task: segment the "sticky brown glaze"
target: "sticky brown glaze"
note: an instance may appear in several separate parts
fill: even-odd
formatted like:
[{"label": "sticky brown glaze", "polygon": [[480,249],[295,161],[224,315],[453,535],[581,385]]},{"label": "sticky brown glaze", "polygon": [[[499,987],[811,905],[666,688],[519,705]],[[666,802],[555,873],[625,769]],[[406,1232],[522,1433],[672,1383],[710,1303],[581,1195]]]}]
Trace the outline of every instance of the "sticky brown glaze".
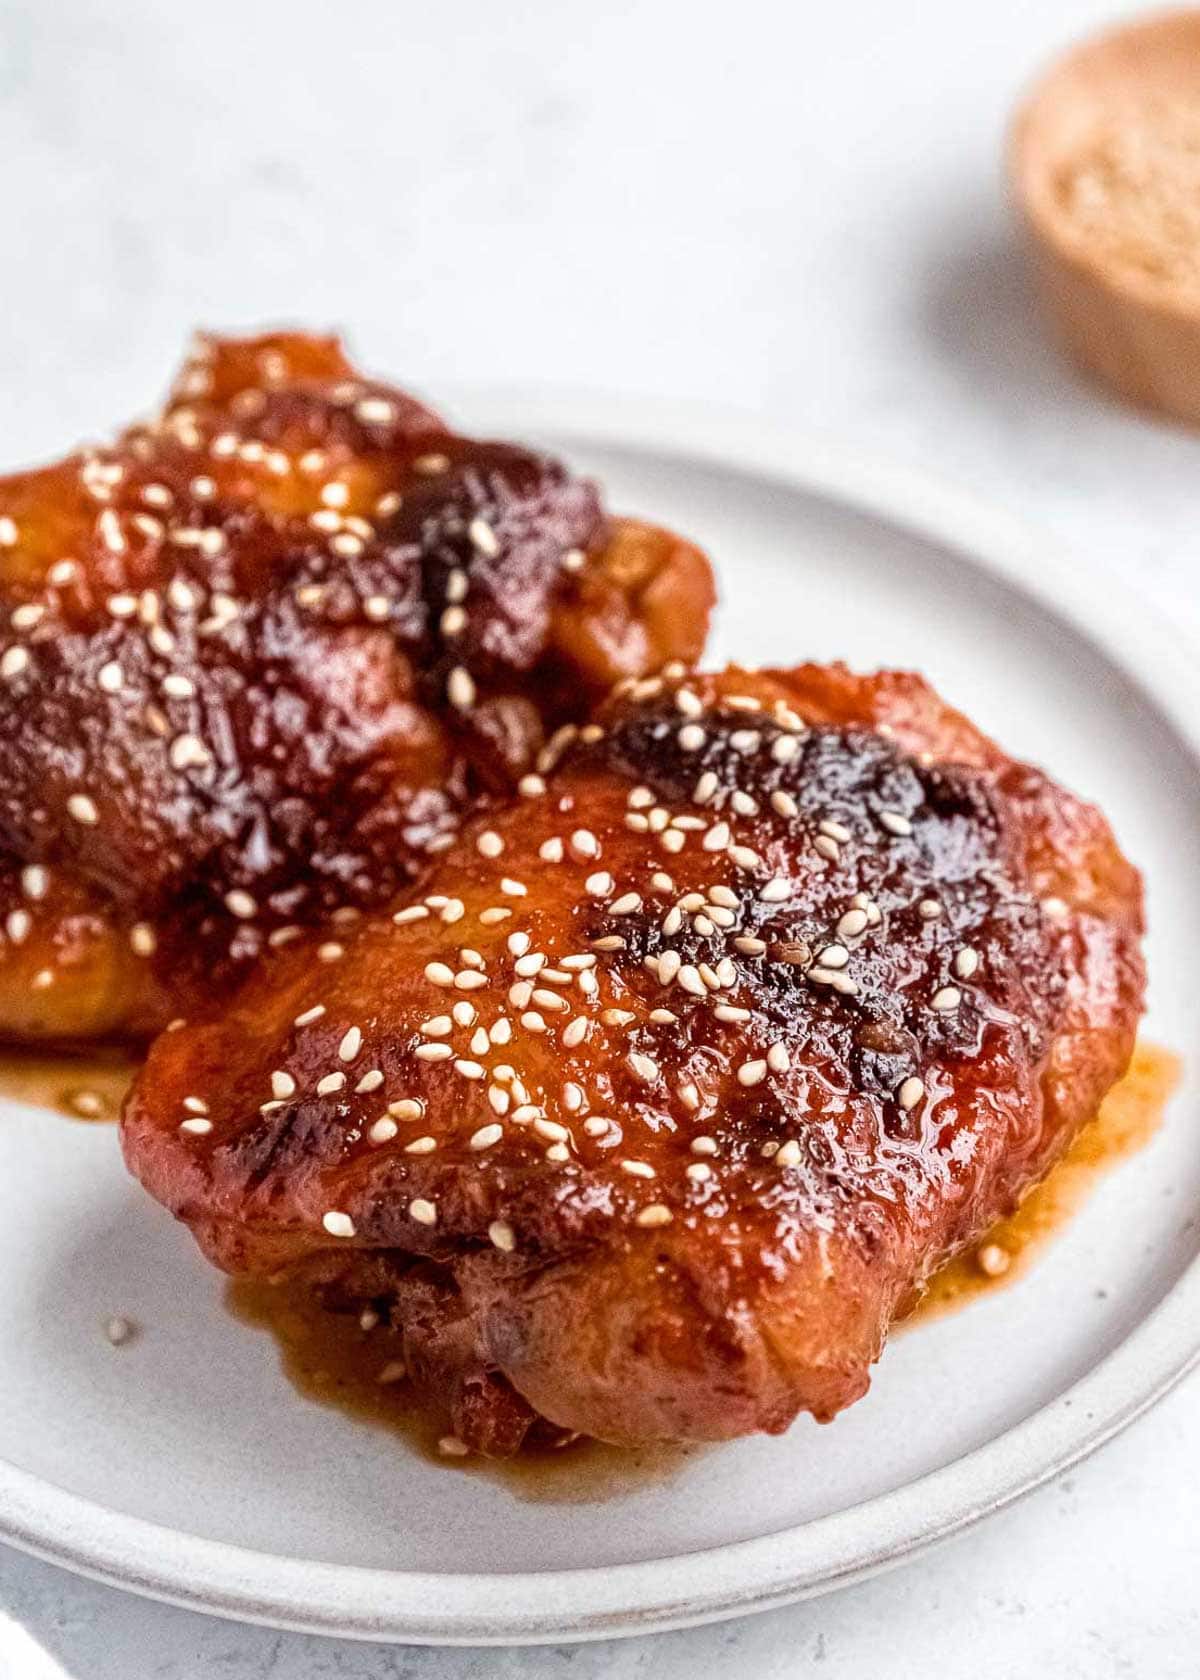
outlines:
[{"label": "sticky brown glaze", "polygon": [[656,528],[605,517],[596,488],[529,449],[459,437],[411,396],[356,375],[335,340],[280,334],[244,341],[202,341],[157,420],[130,428],[115,443],[0,483],[0,1035],[16,1038],[141,1034],[222,994],[265,949],[314,924],[347,922],[421,872],[480,793],[511,787],[541,747],[546,729],[580,713],[616,679],[701,650],[713,594],[708,563],[692,545]]},{"label": "sticky brown glaze", "polygon": [[574,740],[559,739],[520,803],[471,825],[444,859],[427,895],[353,931],[342,960],[323,967],[301,950],[243,993],[222,1023],[165,1036],[155,1047],[123,1120],[125,1157],[149,1190],[189,1225],[211,1259],[235,1273],[302,1272],[323,1287],[380,1303],[395,1325],[445,1323],[462,1385],[490,1384],[506,1405],[455,1413],[463,1438],[487,1451],[507,1451],[534,1416],[608,1440],[709,1439],[783,1429],[803,1409],[825,1420],[863,1393],[892,1315],[943,1259],[990,1227],[1057,1158],[1128,1063],[1142,1000],[1141,885],[1099,813],[1001,752],[915,676],[807,666],[790,673],[673,677],[634,684]]}]

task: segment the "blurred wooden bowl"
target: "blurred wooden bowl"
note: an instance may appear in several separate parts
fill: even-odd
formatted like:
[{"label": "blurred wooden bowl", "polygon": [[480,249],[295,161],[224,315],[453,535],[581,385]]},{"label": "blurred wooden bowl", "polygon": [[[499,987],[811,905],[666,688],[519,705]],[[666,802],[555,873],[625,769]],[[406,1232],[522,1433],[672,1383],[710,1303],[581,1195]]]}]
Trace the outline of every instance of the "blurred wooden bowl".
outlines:
[{"label": "blurred wooden bowl", "polygon": [[1197,243],[1195,277],[1174,272],[1147,247],[1114,251],[1115,221],[1100,235],[1084,226],[1069,199],[1090,156],[1102,161],[1115,142],[1135,148],[1160,125],[1167,147],[1194,126],[1200,170],[1200,10],[1164,13],[1117,28],[1067,53],[1038,83],[1018,113],[1011,132],[1009,162],[1017,206],[1029,234],[1041,296],[1062,338],[1075,357],[1125,398],[1194,424],[1200,424],[1200,201],[1196,206]]}]

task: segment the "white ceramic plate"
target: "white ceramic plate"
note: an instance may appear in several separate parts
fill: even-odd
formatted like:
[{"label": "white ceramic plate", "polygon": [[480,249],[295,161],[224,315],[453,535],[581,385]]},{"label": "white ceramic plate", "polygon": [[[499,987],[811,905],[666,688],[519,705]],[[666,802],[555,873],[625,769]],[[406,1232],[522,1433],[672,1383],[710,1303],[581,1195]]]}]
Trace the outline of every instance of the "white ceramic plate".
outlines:
[{"label": "white ceramic plate", "polygon": [[[522,1642],[639,1632],[766,1608],[861,1577],[945,1538],[1063,1469],[1142,1411],[1195,1357],[1199,1341],[1200,1133],[1190,1075],[1156,1140],[1109,1178],[1028,1278],[954,1316],[902,1336],[884,1356],[868,1398],[827,1428],[802,1419],[783,1440],[757,1439],[698,1454],[667,1480],[635,1477],[608,1497],[582,1503],[530,1497],[529,1485],[430,1466],[390,1434],[299,1397],[283,1377],[271,1338],[233,1320],[189,1237],[124,1178],[113,1132],[7,1104],[0,1197],[0,1535],[46,1557],[137,1591],[237,1617],[345,1635],[424,1642]],[[723,605],[714,656],[787,664],[806,657],[917,666],[1004,743],[1102,802],[1149,881],[1152,1002],[1146,1035],[1191,1057],[1200,1036],[1200,687],[1192,659],[1109,580],[1069,569],[1050,547],[1002,518],[932,485],[750,422],[636,411],[626,404],[488,396],[457,405],[465,425],[544,441],[605,480],[612,505],[659,518],[700,539],[719,560]],[[145,1326],[137,1342],[114,1351],[99,1328],[116,1311]]]}]

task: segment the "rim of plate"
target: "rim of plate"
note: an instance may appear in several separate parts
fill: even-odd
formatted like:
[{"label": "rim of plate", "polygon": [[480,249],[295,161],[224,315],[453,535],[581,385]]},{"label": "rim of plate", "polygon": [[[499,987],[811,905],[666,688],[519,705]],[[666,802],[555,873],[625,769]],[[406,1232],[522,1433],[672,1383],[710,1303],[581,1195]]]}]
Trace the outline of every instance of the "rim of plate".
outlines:
[{"label": "rim of plate", "polygon": [[[0,1460],[0,1538],[43,1558],[111,1585],[199,1611],[285,1628],[351,1638],[426,1644],[525,1644],[592,1639],[670,1629],[772,1608],[866,1578],[947,1540],[1078,1462],[1145,1411],[1200,1359],[1200,1258],[1123,1342],[1055,1400],[974,1451],[887,1493],[795,1527],[697,1552],[602,1568],[482,1575],[381,1570],[278,1556],[192,1535],[105,1508]],[[786,484],[790,489],[845,505],[956,552],[966,566],[999,579],[1069,622],[1163,714],[1200,768],[1200,664],[1182,636],[1122,579],[1091,563],[1085,573],[1054,540],[923,471],[863,457],[857,450],[752,415],[603,394],[450,386],[450,396],[474,425],[698,462]]]}]

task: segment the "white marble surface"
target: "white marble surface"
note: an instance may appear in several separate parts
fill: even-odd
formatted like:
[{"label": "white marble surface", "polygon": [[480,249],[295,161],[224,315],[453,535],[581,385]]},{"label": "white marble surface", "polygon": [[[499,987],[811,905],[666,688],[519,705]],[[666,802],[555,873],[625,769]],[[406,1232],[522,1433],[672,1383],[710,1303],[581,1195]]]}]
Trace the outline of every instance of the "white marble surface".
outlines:
[{"label": "white marble surface", "polygon": [[[1196,543],[1200,440],[1120,411],[1066,370],[1037,334],[1004,211],[998,160],[1005,115],[1022,83],[1051,50],[1115,11],[1083,0],[865,0],[833,7],[754,0],[718,10],[675,0],[519,0],[436,6],[374,0],[174,6],[147,0],[0,0],[0,167],[6,208],[0,341],[0,460],[16,463],[137,410],[161,387],[187,328],[283,319],[344,325],[367,363],[431,391],[455,380],[543,381],[732,403],[820,429],[869,451],[921,463],[1025,512],[1074,548],[1121,568],[1199,637]],[[1200,1638],[1199,1379],[1193,1379],[1120,1441],[1059,1484],[928,1561],[815,1604],[712,1629],[584,1648],[499,1653],[386,1650],[241,1628],[138,1601],[0,1550],[0,1676],[94,1680],[325,1680],[481,1680],[485,1676],[822,1676],[826,1680],[971,1672],[979,1680],[1042,1672],[1070,1680],[1194,1675]]]}]

